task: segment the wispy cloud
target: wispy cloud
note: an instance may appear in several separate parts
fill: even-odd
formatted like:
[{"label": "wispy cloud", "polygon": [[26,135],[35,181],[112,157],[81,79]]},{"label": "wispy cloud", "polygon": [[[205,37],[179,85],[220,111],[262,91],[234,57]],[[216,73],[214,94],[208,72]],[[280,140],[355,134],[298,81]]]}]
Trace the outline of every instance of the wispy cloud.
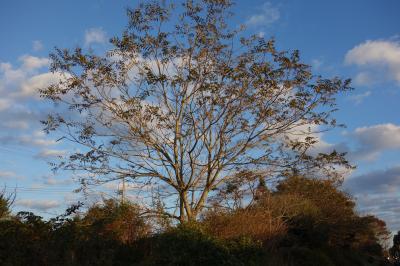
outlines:
[{"label": "wispy cloud", "polygon": [[16,202],[16,205],[27,208],[34,209],[42,211],[46,211],[50,209],[57,208],[61,206],[61,204],[59,201],[53,200],[44,200],[26,199],[21,199]]},{"label": "wispy cloud", "polygon": [[6,110],[7,109],[11,106],[11,102],[6,99],[0,99],[0,111]]},{"label": "wispy cloud", "polygon": [[17,174],[15,172],[11,171],[6,171],[0,170],[0,179],[9,179],[17,177]]},{"label": "wispy cloud", "polygon": [[315,58],[311,60],[311,64],[312,66],[315,70],[319,70],[323,64],[323,60],[319,58]]},{"label": "wispy cloud", "polygon": [[[26,121],[15,121],[9,120],[11,121],[2,121],[0,125],[5,128],[12,129],[25,130],[29,128],[29,123]],[[2,111],[1,109],[0,107],[0,111]],[[1,106],[1,102],[0,104]]]},{"label": "wispy cloud", "polygon": [[65,179],[66,178],[60,178],[54,175],[45,175],[47,176],[43,176],[42,179],[44,185],[52,186],[61,185],[71,185],[73,182],[73,180],[69,178]]},{"label": "wispy cloud", "polygon": [[85,31],[85,45],[87,46],[91,46],[89,45],[97,43],[99,44],[103,44],[107,42],[107,36],[105,31],[101,28],[92,28]]},{"label": "wispy cloud", "polygon": [[32,47],[33,51],[39,51],[43,49],[43,45],[41,41],[39,40],[34,40],[32,43]]},{"label": "wispy cloud", "polygon": [[17,135],[6,135],[0,136],[0,143],[3,144],[10,144],[27,146],[34,147],[45,147],[53,145],[57,144],[56,143],[56,141],[52,139],[48,139],[46,135],[42,131],[38,130],[34,131],[29,134]]},{"label": "wispy cloud", "polygon": [[364,100],[365,99],[371,95],[371,91],[367,91],[363,93],[362,93],[349,96],[348,99],[353,102],[357,105],[361,104]]},{"label": "wispy cloud", "polygon": [[63,150],[49,149],[42,149],[35,157],[35,158],[42,159],[47,159],[51,158],[60,157],[66,155],[67,151]]},{"label": "wispy cloud", "polygon": [[280,16],[280,12],[278,8],[274,6],[269,2],[267,2],[262,5],[260,12],[257,13],[248,18],[248,19],[245,24],[251,26],[267,26],[279,20]]}]

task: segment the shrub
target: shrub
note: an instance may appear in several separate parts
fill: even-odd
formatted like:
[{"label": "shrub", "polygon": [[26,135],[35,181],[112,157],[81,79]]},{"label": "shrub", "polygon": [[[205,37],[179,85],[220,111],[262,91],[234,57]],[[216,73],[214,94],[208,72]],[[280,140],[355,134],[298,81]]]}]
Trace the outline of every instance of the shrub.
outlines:
[{"label": "shrub", "polygon": [[151,241],[151,247],[150,252],[146,254],[144,265],[259,265],[264,258],[262,250],[259,245],[251,240],[245,238],[234,240],[221,240],[207,234],[197,225],[189,224],[191,225],[182,225],[169,231],[154,237]]}]

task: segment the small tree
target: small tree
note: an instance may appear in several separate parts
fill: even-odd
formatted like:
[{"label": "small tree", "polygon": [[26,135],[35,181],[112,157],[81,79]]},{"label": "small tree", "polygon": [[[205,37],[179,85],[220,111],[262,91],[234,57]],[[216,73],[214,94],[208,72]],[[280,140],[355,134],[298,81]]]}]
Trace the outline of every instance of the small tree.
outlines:
[{"label": "small tree", "polygon": [[372,215],[363,216],[359,216],[355,208],[355,203],[353,198],[342,190],[339,183],[332,180],[324,180],[299,176],[292,176],[279,183],[275,196],[295,196],[296,201],[292,208],[292,213],[296,214],[288,219],[296,234],[305,238],[299,241],[304,242],[309,240],[318,245],[322,243],[327,243],[332,246],[340,248],[350,248],[364,252],[377,257],[381,257],[384,244],[389,234],[385,222]]},{"label": "small tree", "polygon": [[150,231],[150,226],[146,223],[144,219],[140,217],[139,207],[129,202],[120,203],[112,199],[104,200],[103,205],[95,205],[90,208],[82,219],[82,224],[88,227],[92,227],[93,232],[89,232],[94,235],[97,233],[103,234],[111,237],[123,243],[130,244],[139,239],[149,235]]},{"label": "small tree", "polygon": [[248,38],[242,37],[241,31],[230,29],[226,21],[231,4],[230,0],[215,0],[193,1],[181,1],[182,6],[178,8],[172,4],[150,2],[128,10],[129,25],[122,35],[111,39],[112,48],[104,57],[85,52],[80,47],[74,50],[58,49],[51,55],[52,71],[63,72],[64,80],[40,91],[42,96],[69,107],[69,111],[50,115],[44,123],[46,132],[56,130],[62,134],[64,139],[81,145],[80,150],[55,167],[59,168],[93,173],[94,179],[81,179],[84,186],[97,182],[106,182],[123,178],[136,184],[139,189],[148,188],[149,193],[156,191],[165,205],[166,215],[185,221],[195,219],[207,203],[207,199],[212,192],[227,182],[237,178],[237,173],[244,169],[251,169],[263,174],[264,178],[275,178],[292,169],[299,171],[317,167],[318,171],[327,170],[326,163],[346,163],[342,154],[334,153],[311,158],[306,151],[316,143],[311,131],[316,128],[325,129],[336,126],[336,121],[330,117],[335,108],[335,94],[349,89],[349,80],[323,79],[312,74],[309,67],[300,61],[298,50],[290,53],[278,51],[273,41],[255,35]]},{"label": "small tree", "polygon": [[9,193],[7,196],[6,187],[3,187],[5,188],[1,191],[0,192],[0,219],[3,218],[7,218],[10,214],[10,208],[13,204],[15,200],[16,195],[14,191],[14,193]]}]

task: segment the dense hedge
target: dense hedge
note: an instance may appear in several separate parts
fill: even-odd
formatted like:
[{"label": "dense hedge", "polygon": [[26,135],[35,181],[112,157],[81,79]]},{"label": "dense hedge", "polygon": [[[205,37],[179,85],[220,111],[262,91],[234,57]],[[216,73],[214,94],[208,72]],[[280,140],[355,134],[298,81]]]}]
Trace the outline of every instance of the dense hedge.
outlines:
[{"label": "dense hedge", "polygon": [[[294,177],[281,182],[275,191],[266,191],[249,207],[226,211],[216,208],[204,213],[199,221],[173,226],[168,226],[160,231],[154,231],[154,221],[140,216],[140,209],[137,205],[109,200],[100,205],[93,206],[83,213],[76,213],[78,207],[70,208],[64,215],[45,221],[31,212],[23,212],[12,216],[8,210],[0,218],[0,265],[38,265],[42,266],[53,265],[227,265],[283,265],[304,266],[309,265],[340,266],[389,265],[385,258],[381,242],[387,234],[385,223],[373,216],[359,216],[354,209],[354,203],[350,197],[336,188],[332,182]],[[396,254],[397,247],[390,250]]]},{"label": "dense hedge", "polygon": [[43,225],[30,225],[23,223],[7,221],[0,222],[0,265],[121,265],[294,265],[298,266],[305,265],[325,266],[336,265],[385,265],[383,260],[376,260],[368,261],[368,257],[364,254],[331,248],[313,248],[297,246],[289,247],[282,247],[272,251],[265,250],[260,243],[249,239],[243,238],[235,240],[221,240],[208,235],[195,228],[182,226],[161,234],[139,240],[131,244],[123,244],[106,236],[92,235],[89,239],[82,230],[77,230],[72,223],[54,232],[43,233]]}]

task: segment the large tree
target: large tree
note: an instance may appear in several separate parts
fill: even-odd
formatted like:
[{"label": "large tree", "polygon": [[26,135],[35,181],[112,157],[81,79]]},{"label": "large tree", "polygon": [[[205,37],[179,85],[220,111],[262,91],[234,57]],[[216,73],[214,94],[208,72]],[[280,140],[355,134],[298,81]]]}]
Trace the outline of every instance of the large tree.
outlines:
[{"label": "large tree", "polygon": [[147,189],[148,196],[154,191],[163,204],[164,214],[182,221],[195,219],[207,203],[207,199],[213,192],[234,179],[240,178],[240,172],[249,169],[271,179],[281,176],[288,171],[299,171],[315,169],[320,173],[335,164],[346,163],[342,155],[335,152],[328,154],[319,154],[314,158],[307,152],[317,141],[312,131],[337,126],[331,114],[335,109],[335,95],[349,89],[349,80],[326,79],[313,75],[309,66],[300,61],[298,51],[288,52],[277,51],[274,41],[257,36],[244,37],[244,31],[235,25],[228,25],[231,4],[230,0],[214,0],[192,1],[181,1],[175,6],[164,1],[144,3],[134,9],[128,9],[129,25],[120,37],[115,37],[110,40],[112,47],[106,55],[96,55],[78,48],[73,50],[58,49],[51,55],[52,71],[61,72],[65,76],[60,82],[41,90],[42,96],[69,107],[67,111],[51,114],[44,123],[46,131],[60,131],[64,139],[81,145],[80,151],[72,154],[56,167],[65,169],[91,172],[93,177],[80,180],[84,185],[121,179],[137,184],[138,189]]}]

